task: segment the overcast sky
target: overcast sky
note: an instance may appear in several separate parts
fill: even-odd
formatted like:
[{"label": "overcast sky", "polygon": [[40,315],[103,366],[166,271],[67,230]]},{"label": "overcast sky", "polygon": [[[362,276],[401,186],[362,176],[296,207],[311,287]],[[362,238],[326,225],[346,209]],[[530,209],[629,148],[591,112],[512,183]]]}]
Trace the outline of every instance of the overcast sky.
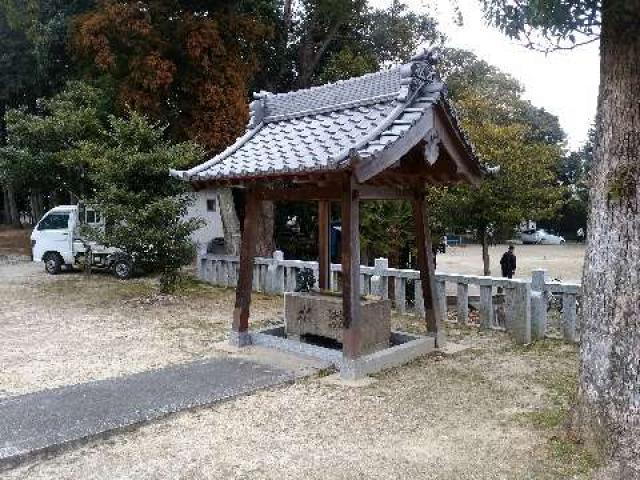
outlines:
[{"label": "overcast sky", "polygon": [[[485,24],[480,7],[480,0],[458,0],[458,4],[463,15],[464,23],[462,27],[455,25],[452,4],[452,0],[404,0],[412,9],[419,12],[427,11],[439,21],[440,27],[448,36],[450,46],[471,50],[478,56],[518,79],[526,89],[525,95],[534,105],[543,107],[550,112],[558,116],[562,127],[568,135],[570,148],[576,148],[584,142],[589,128],[595,116],[599,79],[599,56],[597,42],[570,51],[556,52],[547,55],[524,48],[520,43],[509,39],[496,29]],[[387,7],[392,0],[369,0],[372,5],[378,7]]]}]

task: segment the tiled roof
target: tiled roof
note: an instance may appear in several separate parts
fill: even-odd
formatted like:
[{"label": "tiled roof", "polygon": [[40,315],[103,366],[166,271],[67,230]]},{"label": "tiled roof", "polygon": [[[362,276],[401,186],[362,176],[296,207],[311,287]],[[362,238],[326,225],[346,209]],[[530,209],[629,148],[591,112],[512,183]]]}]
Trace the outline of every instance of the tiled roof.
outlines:
[{"label": "tiled roof", "polygon": [[224,151],[204,163],[186,171],[172,171],[173,175],[190,181],[209,180],[230,180],[302,172],[338,170],[347,166],[350,158],[356,155],[363,159],[377,155],[403,136],[439,101],[444,101],[444,85],[439,81],[432,67],[422,56],[408,64],[383,71],[339,82],[283,94],[258,93],[251,105],[251,117],[246,134]]},{"label": "tiled roof", "polygon": [[329,109],[334,110],[342,105],[352,103],[391,100],[398,95],[401,85],[400,69],[396,67],[388,70],[362,76],[339,82],[283,94],[269,95],[265,97],[265,114],[266,120],[275,120],[292,116],[299,116],[305,112]]}]

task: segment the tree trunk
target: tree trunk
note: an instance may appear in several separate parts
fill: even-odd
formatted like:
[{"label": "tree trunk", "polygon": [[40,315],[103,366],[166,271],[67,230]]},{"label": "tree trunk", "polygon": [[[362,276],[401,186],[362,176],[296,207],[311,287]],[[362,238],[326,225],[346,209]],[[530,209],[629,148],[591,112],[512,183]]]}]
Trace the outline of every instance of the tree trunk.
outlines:
[{"label": "tree trunk", "polygon": [[31,207],[32,221],[34,225],[41,219],[44,213],[43,200],[43,196],[41,192],[36,190],[32,190],[30,194],[30,203]]},{"label": "tree trunk", "polygon": [[20,217],[17,205],[15,191],[12,184],[7,184],[5,188],[6,210],[7,208],[8,223],[12,225],[17,227],[21,227]]},{"label": "tree trunk", "polygon": [[274,233],[275,217],[275,206],[274,202],[268,201],[264,201],[260,203],[257,227],[257,234],[255,251],[256,256],[261,257],[268,257],[272,256],[275,249]]},{"label": "tree trunk", "polygon": [[637,32],[640,15],[640,0],[604,0],[602,8],[603,21],[601,43],[601,75],[598,111],[598,138],[595,146],[590,195],[591,204],[583,281],[584,304],[581,322],[580,379],[577,402],[572,425],[588,447],[611,460],[597,478],[617,480],[640,478],[640,348],[640,218],[638,210],[640,202],[640,37]]},{"label": "tree trunk", "polygon": [[293,15],[293,0],[284,0],[283,16],[284,24],[287,37],[290,31],[292,23]]},{"label": "tree trunk", "polygon": [[2,218],[0,219],[1,223],[6,224],[10,224],[10,220],[8,208],[8,203],[9,201],[6,187],[2,184],[2,201],[3,199],[2,208]]},{"label": "tree trunk", "polygon": [[240,224],[236,210],[231,189],[227,188],[219,189],[218,195],[221,219],[223,228],[225,247],[225,253],[228,255],[240,255],[240,238],[241,240]]},{"label": "tree trunk", "polygon": [[0,100],[0,146],[6,146],[6,136],[7,130],[5,114],[6,116],[6,103]]},{"label": "tree trunk", "polygon": [[483,263],[483,271],[485,276],[489,276],[491,275],[489,250],[487,228],[481,230],[482,257]]}]

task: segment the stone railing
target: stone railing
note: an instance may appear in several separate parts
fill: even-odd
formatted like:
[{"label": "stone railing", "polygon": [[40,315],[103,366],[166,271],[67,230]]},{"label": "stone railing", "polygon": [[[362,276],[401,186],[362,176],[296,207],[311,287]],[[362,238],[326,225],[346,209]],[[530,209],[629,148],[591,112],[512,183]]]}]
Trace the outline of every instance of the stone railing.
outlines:
[{"label": "stone railing", "polygon": [[[478,325],[483,328],[504,329],[511,333],[518,343],[527,344],[534,340],[548,336],[548,308],[552,298],[561,298],[561,336],[570,341],[578,341],[576,321],[580,284],[549,281],[545,270],[534,270],[531,280],[513,279],[436,272],[435,282],[442,318],[464,324],[469,323],[470,309],[476,312]],[[394,308],[401,314],[411,312],[424,317],[424,303],[419,272],[417,270],[388,268],[388,259],[378,258],[373,266],[360,266],[361,293],[376,295],[393,301]],[[254,263],[253,290],[269,294],[277,294],[295,290],[297,271],[310,268],[318,279],[318,263],[313,261],[284,260],[282,252],[276,251],[272,258],[256,258]],[[225,287],[235,287],[238,280],[239,258],[235,256],[215,255],[210,254],[199,257],[198,272],[200,278],[215,285]],[[341,264],[331,264],[330,289],[334,291],[340,290]],[[479,295],[470,295],[470,288],[479,292]],[[447,295],[452,289],[456,295]],[[454,303],[453,308],[449,309],[449,303]]]}]

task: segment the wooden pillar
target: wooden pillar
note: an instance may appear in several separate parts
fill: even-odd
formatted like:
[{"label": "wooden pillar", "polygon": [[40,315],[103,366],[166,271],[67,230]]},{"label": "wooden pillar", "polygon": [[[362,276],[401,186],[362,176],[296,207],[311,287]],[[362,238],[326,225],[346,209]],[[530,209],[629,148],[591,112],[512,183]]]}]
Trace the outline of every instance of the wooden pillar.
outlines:
[{"label": "wooden pillar", "polygon": [[330,253],[330,215],[331,205],[329,201],[323,200],[318,203],[318,236],[319,258],[319,288],[322,290],[330,290],[330,268],[331,264]]},{"label": "wooden pillar", "polygon": [[250,190],[247,194],[247,198],[243,230],[241,240],[239,274],[236,291],[236,299],[233,317],[231,343],[237,346],[244,346],[250,343],[250,338],[248,332],[248,326],[253,278],[253,268],[255,252],[257,221],[257,214],[259,202],[253,193]]},{"label": "wooden pillar", "polygon": [[436,337],[436,344],[440,347],[438,337],[441,333],[441,325],[440,310],[437,305],[438,301],[437,295],[435,289],[435,270],[433,260],[433,256],[432,245],[425,202],[424,194],[421,192],[415,194],[412,203],[414,219],[415,222],[418,266],[420,273],[421,285],[423,296],[427,332]]},{"label": "wooden pillar", "polygon": [[359,227],[359,193],[354,187],[354,180],[349,176],[346,180],[343,187],[341,209],[342,213],[341,226],[342,230],[341,241],[342,254],[343,300],[344,331],[343,336],[343,355],[350,360],[360,357],[361,338],[360,291],[360,250]]}]

